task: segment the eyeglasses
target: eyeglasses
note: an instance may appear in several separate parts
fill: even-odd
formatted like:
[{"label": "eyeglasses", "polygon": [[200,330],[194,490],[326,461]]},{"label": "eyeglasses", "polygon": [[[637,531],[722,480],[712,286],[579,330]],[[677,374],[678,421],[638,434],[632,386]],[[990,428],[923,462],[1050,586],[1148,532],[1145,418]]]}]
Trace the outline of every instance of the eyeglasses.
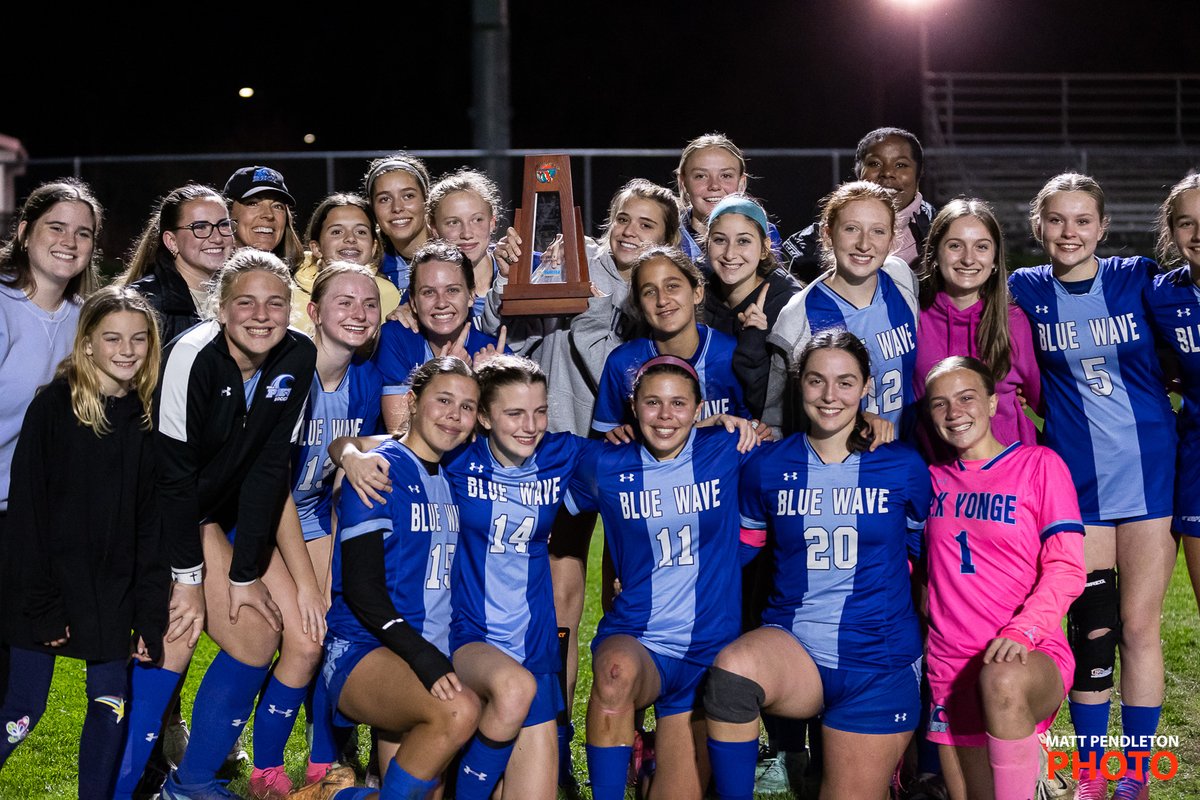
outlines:
[{"label": "eyeglasses", "polygon": [[207,221],[199,221],[174,229],[178,230],[189,229],[197,239],[205,240],[211,237],[215,228],[224,238],[233,236],[237,226],[237,222],[229,217],[215,223]]}]

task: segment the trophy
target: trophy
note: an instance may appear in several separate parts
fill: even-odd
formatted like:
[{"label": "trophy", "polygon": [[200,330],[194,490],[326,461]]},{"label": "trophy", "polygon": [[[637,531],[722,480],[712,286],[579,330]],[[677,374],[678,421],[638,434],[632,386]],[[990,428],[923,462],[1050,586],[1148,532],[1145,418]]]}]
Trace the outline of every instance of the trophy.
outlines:
[{"label": "trophy", "polygon": [[[522,206],[515,212],[514,226],[525,245],[518,261],[510,266],[508,280],[501,306],[501,314],[508,316],[554,316],[576,314],[586,311],[591,294],[580,209],[574,203],[569,157],[563,154],[527,155],[524,160]],[[534,268],[534,252],[540,257],[540,264]]]}]

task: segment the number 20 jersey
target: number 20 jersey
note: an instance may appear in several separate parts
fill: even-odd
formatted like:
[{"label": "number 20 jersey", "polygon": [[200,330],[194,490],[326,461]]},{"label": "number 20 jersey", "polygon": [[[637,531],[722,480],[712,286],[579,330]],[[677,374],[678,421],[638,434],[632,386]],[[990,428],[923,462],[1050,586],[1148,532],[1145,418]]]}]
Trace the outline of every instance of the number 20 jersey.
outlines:
[{"label": "number 20 jersey", "polygon": [[1098,259],[1098,270],[1088,293],[1072,294],[1053,276],[1050,265],[1015,270],[1008,282],[1014,299],[1030,319],[1042,378],[1045,409],[1045,442],[1065,460],[1076,486],[1085,524],[1147,516],[1170,516],[1175,456],[1174,418],[1167,397],[1143,293],[1155,270],[1153,261],[1139,257]]},{"label": "number 20 jersey", "polygon": [[594,644],[617,633],[636,637],[648,649],[665,656],[709,664],[720,649],[738,636],[740,621],[739,523],[737,498],[741,458],[736,450],[738,436],[716,426],[693,430],[681,453],[674,460],[658,461],[642,446],[608,446],[583,461],[572,480],[566,506],[573,512],[598,510],[603,518],[605,537],[622,589],[599,624]]},{"label": "number 20 jersey", "polygon": [[923,650],[910,590],[908,555],[920,555],[920,524],[928,514],[932,493],[928,469],[916,451],[904,444],[885,445],[872,452],[852,453],[841,463],[824,464],[803,434],[756,449],[743,471],[740,496],[741,526],[748,529],[770,528],[774,535],[773,588],[762,621],[789,630],[799,639],[816,663],[824,667],[874,672],[894,670],[914,663]]}]

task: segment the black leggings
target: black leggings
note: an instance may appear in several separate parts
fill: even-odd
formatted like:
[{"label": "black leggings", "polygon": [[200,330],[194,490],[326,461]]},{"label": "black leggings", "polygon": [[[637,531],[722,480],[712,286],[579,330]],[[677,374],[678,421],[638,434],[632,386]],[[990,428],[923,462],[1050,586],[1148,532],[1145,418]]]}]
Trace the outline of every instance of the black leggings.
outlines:
[{"label": "black leggings", "polygon": [[[79,798],[107,798],[111,796],[123,752],[126,727],[126,709],[129,692],[128,664],[125,660],[115,661],[88,661],[86,691],[88,702],[79,749]],[[35,727],[45,711],[57,656],[42,652],[12,647],[9,684],[6,698],[0,710],[0,770],[17,746]]]}]

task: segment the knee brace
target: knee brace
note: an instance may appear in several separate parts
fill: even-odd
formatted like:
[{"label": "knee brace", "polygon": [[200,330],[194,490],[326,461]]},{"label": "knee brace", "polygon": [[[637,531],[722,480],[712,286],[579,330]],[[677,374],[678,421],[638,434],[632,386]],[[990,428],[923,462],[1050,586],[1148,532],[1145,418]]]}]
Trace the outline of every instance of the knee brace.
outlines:
[{"label": "knee brace", "polygon": [[[1087,574],[1084,592],[1073,602],[1068,615],[1068,639],[1076,660],[1073,689],[1077,691],[1102,691],[1112,688],[1116,646],[1120,636],[1119,597],[1115,569],[1091,571]],[[1090,633],[1107,628],[1107,633],[1092,638]]]},{"label": "knee brace", "polygon": [[755,681],[714,666],[709,669],[704,696],[704,705],[706,716],[716,721],[737,724],[742,724],[755,721],[759,716],[760,709],[765,699],[765,693],[762,687]]}]

